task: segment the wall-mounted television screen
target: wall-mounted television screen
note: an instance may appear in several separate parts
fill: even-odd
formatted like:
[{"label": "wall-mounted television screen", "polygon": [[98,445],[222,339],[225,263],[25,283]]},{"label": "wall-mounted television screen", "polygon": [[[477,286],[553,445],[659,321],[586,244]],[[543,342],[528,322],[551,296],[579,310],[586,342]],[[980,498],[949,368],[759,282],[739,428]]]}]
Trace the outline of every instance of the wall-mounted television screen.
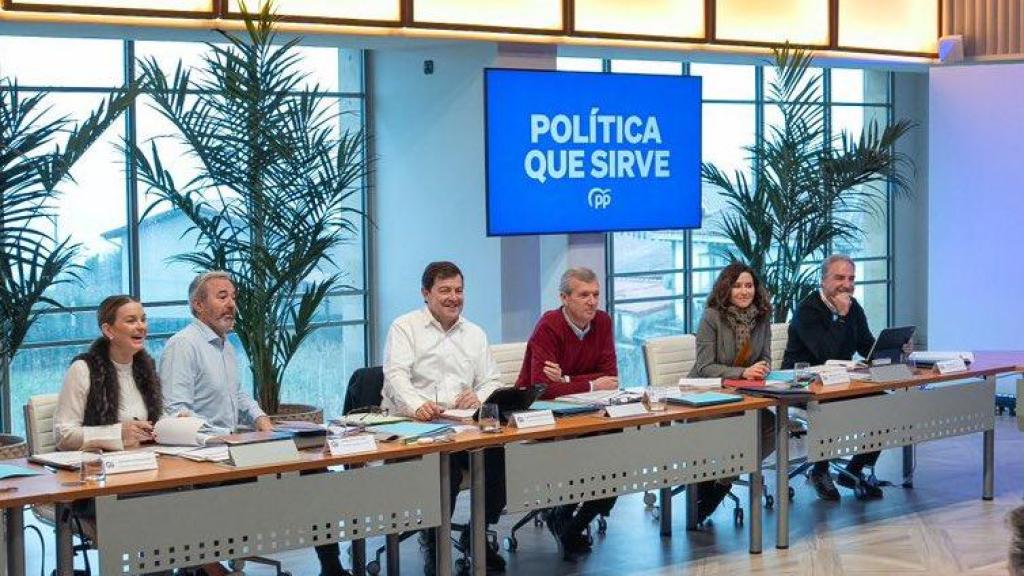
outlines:
[{"label": "wall-mounted television screen", "polygon": [[486,69],[485,74],[485,116],[487,231],[489,236],[699,228],[701,224],[701,81],[700,77],[497,69]]}]

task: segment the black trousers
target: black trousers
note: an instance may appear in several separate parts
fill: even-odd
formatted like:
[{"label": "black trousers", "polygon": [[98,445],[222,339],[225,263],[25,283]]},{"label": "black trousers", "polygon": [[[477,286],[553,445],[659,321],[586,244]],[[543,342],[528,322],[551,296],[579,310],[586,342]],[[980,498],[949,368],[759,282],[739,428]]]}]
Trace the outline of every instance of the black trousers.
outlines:
[{"label": "black trousers", "polygon": [[[505,461],[503,448],[490,448],[484,450],[484,460],[485,472],[484,484],[485,520],[488,525],[498,523],[506,504]],[[450,463],[451,513],[454,512],[457,495],[464,476],[469,474],[470,456],[468,452],[459,452],[450,455]]]}]

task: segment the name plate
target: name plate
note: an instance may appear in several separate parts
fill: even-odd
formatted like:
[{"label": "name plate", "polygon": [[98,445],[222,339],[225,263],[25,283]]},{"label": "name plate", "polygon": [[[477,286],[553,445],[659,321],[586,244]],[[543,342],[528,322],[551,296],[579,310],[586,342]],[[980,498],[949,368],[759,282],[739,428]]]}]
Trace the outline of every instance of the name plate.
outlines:
[{"label": "name plate", "polygon": [[158,469],[158,464],[155,452],[129,452],[127,453],[116,453],[104,454],[101,459],[103,468],[106,474],[114,474]]},{"label": "name plate", "polygon": [[289,439],[229,446],[229,463],[237,467],[245,467],[258,466],[286,462],[298,461],[300,456],[294,441]]},{"label": "name plate", "polygon": [[962,372],[967,370],[966,364],[962,358],[956,358],[937,362],[936,361],[935,367],[938,372],[943,375],[948,374]]},{"label": "name plate", "polygon": [[331,456],[342,456],[360,453],[372,452],[377,450],[377,444],[375,438],[370,434],[360,434],[356,435],[343,437],[329,437],[327,440],[327,447]]},{"label": "name plate", "polygon": [[533,410],[531,411],[516,412],[511,414],[511,422],[515,427],[520,429],[527,428],[551,425],[555,424],[554,416],[552,410]]},{"label": "name plate", "polygon": [[881,383],[908,380],[914,377],[913,372],[904,364],[887,364],[889,365],[873,366],[870,368],[871,380],[876,383]]},{"label": "name plate", "polygon": [[821,372],[819,375],[823,386],[831,386],[849,384],[851,380],[849,373],[844,370],[832,370]]},{"label": "name plate", "polygon": [[637,402],[633,403],[618,405],[610,405],[605,408],[606,415],[609,417],[614,418],[643,415],[648,413],[647,408],[641,403]]}]

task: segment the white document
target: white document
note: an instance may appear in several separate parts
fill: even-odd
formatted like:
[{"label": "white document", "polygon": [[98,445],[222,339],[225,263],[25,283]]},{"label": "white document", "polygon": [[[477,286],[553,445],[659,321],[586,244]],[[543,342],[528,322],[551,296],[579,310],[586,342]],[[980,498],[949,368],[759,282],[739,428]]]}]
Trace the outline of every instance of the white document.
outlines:
[{"label": "white document", "polygon": [[474,408],[467,408],[463,409],[451,408],[443,410],[442,417],[460,420],[466,420],[471,419],[478,409]]},{"label": "white document", "polygon": [[185,417],[168,417],[160,419],[154,426],[154,434],[158,443],[162,445],[183,446],[194,446],[205,445],[206,435],[199,434],[199,430],[206,424],[203,419],[192,416]]},{"label": "white document", "polygon": [[596,404],[607,405],[612,397],[619,395],[623,391],[617,389],[613,390],[598,390],[561,396],[557,400],[585,404]]},{"label": "white document", "polygon": [[226,462],[230,457],[228,446],[224,445],[215,446],[196,449],[181,454],[181,456],[187,459],[196,461],[219,462]]},{"label": "white document", "polygon": [[[722,388],[721,379],[719,378],[688,378],[684,377],[679,379],[678,384],[678,389],[697,390],[710,390]],[[671,390],[674,392],[679,390]]]},{"label": "white document", "polygon": [[974,352],[966,351],[915,351],[909,355],[909,359],[916,362],[929,363],[935,363],[946,360],[961,359],[967,362],[974,362]]},{"label": "white document", "polygon": [[160,455],[177,456],[195,449],[194,446],[156,446],[152,448],[153,452]]},{"label": "white document", "polygon": [[830,359],[825,362],[824,367],[831,367],[844,368],[848,370],[855,369],[859,367],[863,367],[865,365],[860,362],[852,360],[842,360]]}]

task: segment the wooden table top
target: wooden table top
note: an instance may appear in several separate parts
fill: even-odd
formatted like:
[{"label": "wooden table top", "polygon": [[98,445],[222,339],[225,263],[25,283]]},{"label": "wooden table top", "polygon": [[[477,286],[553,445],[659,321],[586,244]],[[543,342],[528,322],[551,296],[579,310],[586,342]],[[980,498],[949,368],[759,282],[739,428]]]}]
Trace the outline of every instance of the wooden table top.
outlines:
[{"label": "wooden table top", "polygon": [[935,383],[1024,371],[1024,351],[975,351],[975,361],[970,364],[966,372],[943,375],[932,369],[917,368],[913,379],[883,383],[860,381],[853,381],[849,384],[837,385],[823,387],[819,381],[811,385],[809,390],[817,400],[832,400],[865,395],[887,390],[902,389]]},{"label": "wooden table top", "polygon": [[458,433],[451,442],[428,444],[406,444],[399,442],[378,443],[378,451],[339,457],[328,455],[319,450],[300,451],[301,461],[238,469],[228,465],[194,461],[172,456],[158,456],[159,467],[155,470],[109,475],[103,485],[95,483],[80,485],[78,471],[54,471],[23,459],[6,460],[7,464],[23,466],[43,472],[38,476],[0,480],[0,489],[15,485],[18,490],[0,493],[0,508],[58,502],[66,502],[100,496],[166,490],[183,486],[218,483],[248,479],[263,475],[322,469],[329,466],[365,464],[369,462],[416,457],[431,453],[454,452],[502,445],[513,442],[575,436],[675,421],[728,415],[773,406],[774,400],[758,398],[745,398],[741,402],[698,408],[670,406],[665,411],[620,418],[610,418],[592,414],[576,415],[557,419],[555,425],[520,430],[506,426],[501,433],[484,433],[474,430]]},{"label": "wooden table top", "polygon": [[[62,471],[55,472],[22,459],[9,460],[4,463],[29,467],[43,472],[40,476],[0,480],[0,489],[15,485],[18,490],[0,493],[0,508],[46,503],[65,502],[100,496],[164,490],[184,486],[226,482],[247,479],[262,475],[321,469],[329,466],[365,464],[369,462],[416,457],[431,453],[452,452],[498,446],[513,442],[569,437],[676,421],[723,416],[777,405],[773,399],[746,397],[741,402],[700,408],[690,408],[670,405],[666,411],[615,419],[593,414],[578,415],[557,419],[554,425],[520,430],[506,426],[502,432],[489,434],[474,430],[458,433],[452,442],[428,444],[379,443],[375,452],[339,457],[334,457],[317,450],[300,452],[300,461],[248,468],[237,468],[221,464],[194,462],[177,457],[159,456],[158,470],[110,475],[102,486],[96,484],[78,485],[78,472]],[[810,391],[818,401],[860,396],[886,390],[905,388],[946,381],[1024,371],[1024,351],[1000,352],[975,352],[975,360],[966,372],[941,376],[932,370],[919,369],[911,380],[886,383],[855,382],[823,389],[820,384],[811,385]]]}]

